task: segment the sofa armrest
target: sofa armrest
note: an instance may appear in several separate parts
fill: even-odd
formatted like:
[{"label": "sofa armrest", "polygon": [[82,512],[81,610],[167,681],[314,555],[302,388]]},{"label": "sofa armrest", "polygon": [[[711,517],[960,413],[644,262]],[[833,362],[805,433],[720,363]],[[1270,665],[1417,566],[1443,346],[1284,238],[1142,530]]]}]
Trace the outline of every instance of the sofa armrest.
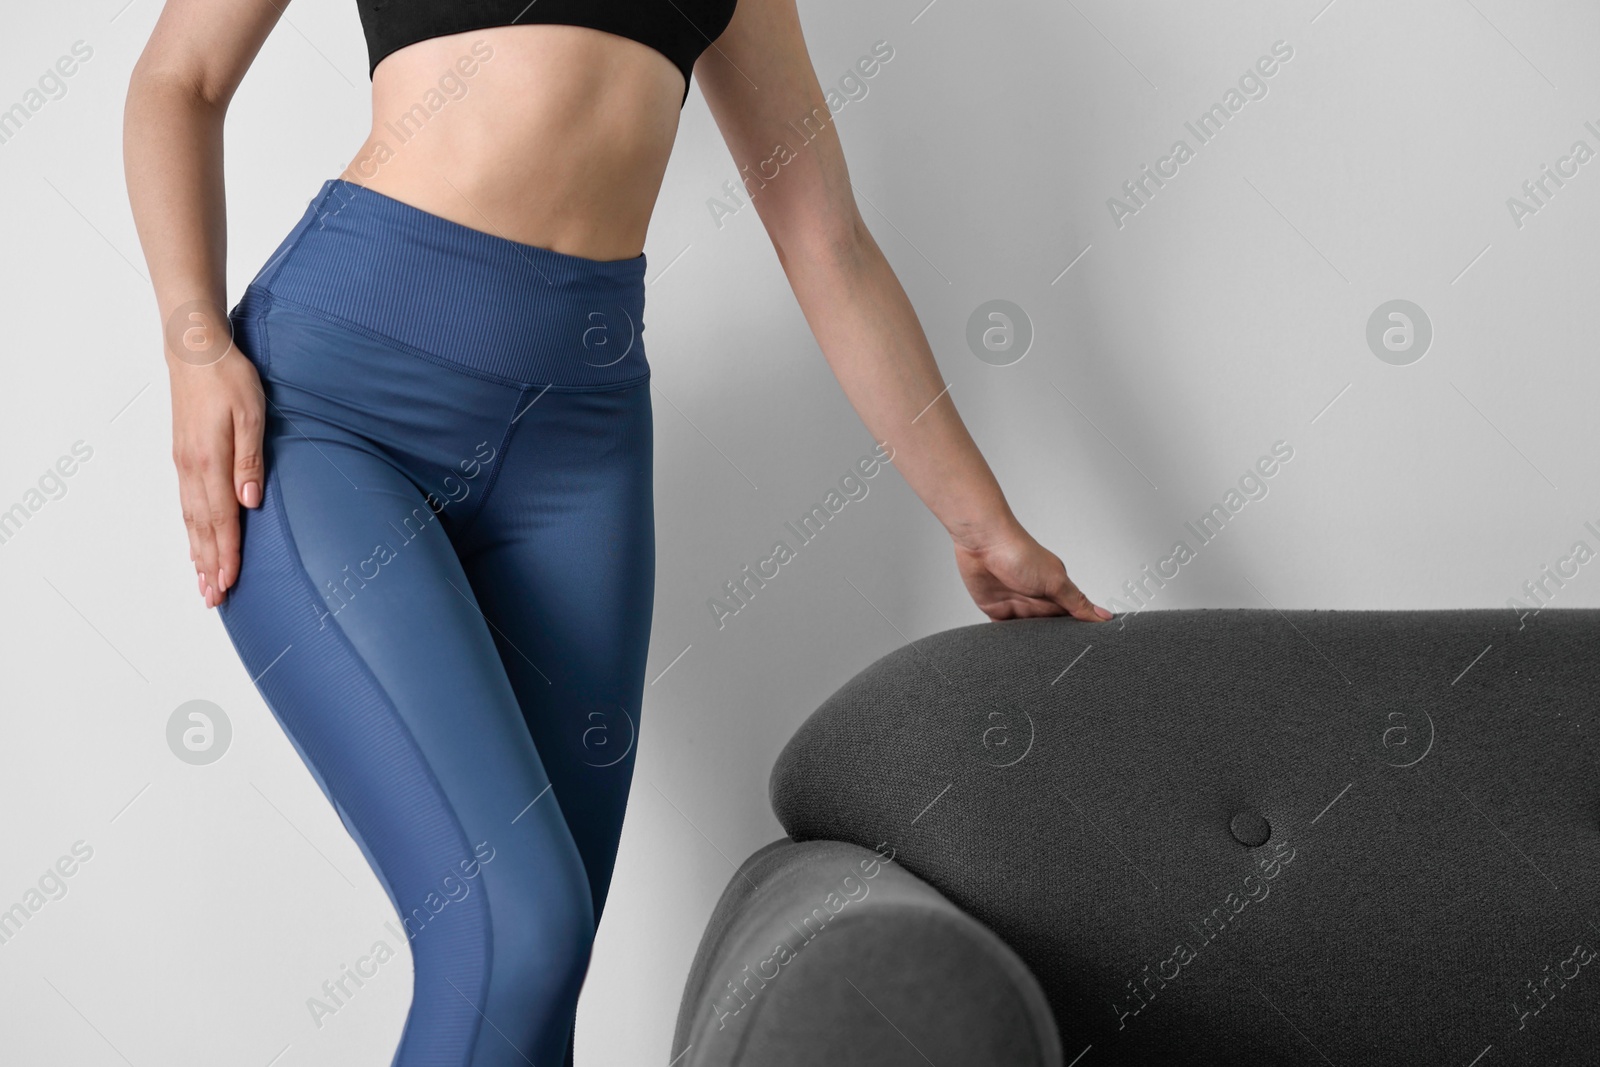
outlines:
[{"label": "sofa armrest", "polygon": [[988,929],[894,861],[893,856],[837,841],[794,842],[785,837],[757,851],[740,867],[714,909],[686,983],[671,1055],[675,1067],[812,1067],[910,1067],[1008,1064],[1017,1067],[1060,1067],[1062,1057],[1055,1022],[1037,981],[1013,951]]}]

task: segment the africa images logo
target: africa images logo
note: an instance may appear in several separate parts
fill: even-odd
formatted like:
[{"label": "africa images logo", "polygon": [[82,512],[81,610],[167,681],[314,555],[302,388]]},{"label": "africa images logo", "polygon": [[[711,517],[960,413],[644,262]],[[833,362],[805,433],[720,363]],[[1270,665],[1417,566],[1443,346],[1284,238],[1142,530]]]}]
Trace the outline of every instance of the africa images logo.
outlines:
[{"label": "africa images logo", "polygon": [[1370,350],[1383,362],[1396,366],[1405,366],[1417,362],[1427,353],[1433,339],[1433,326],[1427,313],[1415,303],[1402,299],[1394,299],[1386,302],[1373,311],[1366,324],[1366,339]]},{"label": "africa images logo", "polygon": [[602,368],[611,366],[621,361],[632,351],[642,329],[627,308],[616,304],[612,309],[589,311],[585,317],[581,341],[585,354],[582,360],[591,366]]}]

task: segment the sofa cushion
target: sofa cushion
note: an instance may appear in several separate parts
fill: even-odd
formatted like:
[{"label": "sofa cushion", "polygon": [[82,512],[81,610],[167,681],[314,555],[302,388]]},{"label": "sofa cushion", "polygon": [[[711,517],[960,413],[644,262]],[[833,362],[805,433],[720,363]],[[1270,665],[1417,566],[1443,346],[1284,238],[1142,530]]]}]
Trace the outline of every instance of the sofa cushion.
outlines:
[{"label": "sofa cushion", "polygon": [[1037,974],[1057,1018],[1067,1061],[1092,1045],[1094,1064],[1289,1063],[1472,1063],[1595,1063],[1600,1034],[1600,611],[1283,612],[1155,611],[1097,626],[1062,618],[979,624],[925,637],[876,661],[829,698],[792,737],[771,773],[772,807],[791,837],[891,845],[904,866],[997,932]]}]

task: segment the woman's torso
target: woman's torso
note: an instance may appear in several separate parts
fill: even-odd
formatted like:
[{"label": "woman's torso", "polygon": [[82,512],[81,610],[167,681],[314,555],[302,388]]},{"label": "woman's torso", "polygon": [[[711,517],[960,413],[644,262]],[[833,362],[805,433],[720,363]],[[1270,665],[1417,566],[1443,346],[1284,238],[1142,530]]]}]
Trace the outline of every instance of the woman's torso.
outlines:
[{"label": "woman's torso", "polygon": [[373,127],[342,177],[450,220],[520,242],[602,261],[639,256],[676,132],[686,82],[677,63],[640,41],[580,25],[499,25],[421,40],[383,56],[372,73]]}]

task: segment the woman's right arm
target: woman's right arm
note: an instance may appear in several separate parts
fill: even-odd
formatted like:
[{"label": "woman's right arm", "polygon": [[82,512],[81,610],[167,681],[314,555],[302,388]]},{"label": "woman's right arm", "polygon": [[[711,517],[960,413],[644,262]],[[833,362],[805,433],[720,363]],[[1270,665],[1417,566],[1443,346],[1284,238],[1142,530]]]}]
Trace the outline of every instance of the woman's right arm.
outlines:
[{"label": "woman's right arm", "polygon": [[264,481],[261,450],[264,398],[253,365],[232,348],[226,314],[226,227],[223,182],[223,123],[229,100],[289,0],[168,0],[130,79],[125,109],[124,164],[130,202],[161,315],[172,396],[174,461],[178,470],[180,500],[201,591],[208,608],[219,603],[239,573],[239,506],[259,507]]}]

